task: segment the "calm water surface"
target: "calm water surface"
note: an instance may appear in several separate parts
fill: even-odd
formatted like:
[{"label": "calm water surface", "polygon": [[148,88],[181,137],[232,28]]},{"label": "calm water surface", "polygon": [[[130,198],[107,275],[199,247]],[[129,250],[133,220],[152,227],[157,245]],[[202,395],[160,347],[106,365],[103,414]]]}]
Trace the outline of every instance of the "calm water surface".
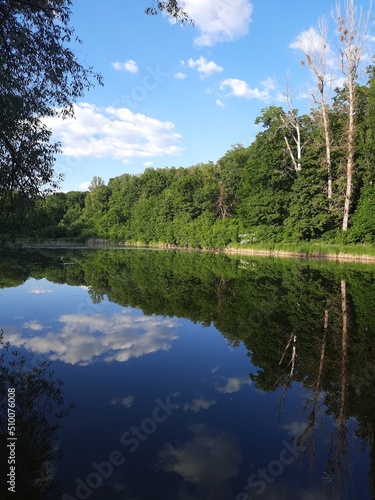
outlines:
[{"label": "calm water surface", "polygon": [[[213,500],[319,500],[335,498],[364,500],[375,498],[375,268],[371,266],[255,258],[180,251],[58,249],[16,252],[3,257],[0,266],[0,299],[3,339],[0,379],[2,406],[1,444],[2,498],[30,499]],[[7,388],[16,389],[16,493],[8,492],[9,457],[7,419]]]}]

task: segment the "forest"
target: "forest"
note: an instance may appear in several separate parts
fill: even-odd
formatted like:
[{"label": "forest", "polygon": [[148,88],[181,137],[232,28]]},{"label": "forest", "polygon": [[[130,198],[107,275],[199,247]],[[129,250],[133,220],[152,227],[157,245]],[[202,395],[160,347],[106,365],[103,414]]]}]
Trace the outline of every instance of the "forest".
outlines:
[{"label": "forest", "polygon": [[[375,68],[369,67],[367,84],[356,87],[354,163],[348,225],[344,231],[347,156],[344,145],[349,117],[348,88],[337,89],[328,112],[331,142],[329,176],[327,170],[326,146],[323,133],[321,112],[313,108],[309,114],[299,115],[296,109],[286,110],[276,105],[264,108],[255,122],[262,128],[250,146],[234,145],[216,162],[201,163],[190,167],[147,168],[141,175],[124,174],[109,180],[108,185],[98,176],[94,176],[88,191],[57,192],[25,202],[23,198],[14,193],[12,214],[2,210],[1,232],[6,235],[16,232],[30,238],[70,238],[84,240],[93,237],[119,242],[162,243],[172,245],[201,248],[223,248],[233,244],[248,246],[257,243],[311,241],[346,243],[373,243],[375,239]],[[295,133],[297,128],[299,134],[300,156],[297,161]],[[329,194],[328,183],[329,177],[331,181]]]},{"label": "forest", "polygon": [[[137,176],[125,173],[106,182],[95,174],[88,191],[61,192],[54,168],[55,155],[61,151],[61,144],[51,142],[52,132],[42,124],[41,116],[56,116],[58,105],[62,116],[74,116],[73,103],[96,83],[102,84],[101,75],[78,63],[76,55],[64,46],[75,34],[69,23],[71,2],[56,2],[62,26],[56,31],[56,19],[41,0],[32,7],[25,2],[0,3],[1,37],[9,40],[17,57],[10,57],[12,51],[4,51],[0,59],[4,75],[1,85],[3,124],[0,130],[0,242],[65,238],[83,241],[93,237],[123,243],[160,244],[196,248],[221,249],[230,246],[245,246],[301,242],[371,245],[375,239],[375,202],[374,191],[375,161],[375,67],[370,64],[364,78],[362,69],[369,57],[364,48],[369,36],[369,19],[358,13],[353,0],[346,1],[343,14],[338,7],[335,19],[340,71],[334,78],[330,68],[326,26],[322,19],[308,47],[303,41],[297,42],[303,57],[301,64],[309,69],[314,81],[311,91],[313,107],[303,115],[295,108],[287,85],[282,106],[273,104],[262,109],[255,121],[260,130],[250,145],[235,144],[217,161],[182,167],[148,168]],[[181,22],[187,22],[186,13],[178,7],[179,2],[159,2],[145,11],[150,15],[165,10]],[[22,19],[30,25],[29,38],[16,34],[23,33]],[[46,71],[46,56],[50,65],[60,69],[52,75]],[[54,43],[56,54],[48,49]]]}]

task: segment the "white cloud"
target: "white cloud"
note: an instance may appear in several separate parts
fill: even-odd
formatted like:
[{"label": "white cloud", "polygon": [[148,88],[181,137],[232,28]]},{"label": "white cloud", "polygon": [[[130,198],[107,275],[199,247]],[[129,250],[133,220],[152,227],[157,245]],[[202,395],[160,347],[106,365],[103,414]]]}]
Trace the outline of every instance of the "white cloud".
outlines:
[{"label": "white cloud", "polygon": [[19,347],[23,347],[29,350],[46,356],[51,360],[59,360],[68,364],[85,366],[92,364],[100,358],[105,362],[109,363],[115,361],[122,362],[161,350],[169,350],[173,340],[178,338],[176,334],[177,320],[158,317],[136,316],[125,311],[108,316],[101,314],[68,314],[60,316],[59,321],[62,326],[60,331],[56,332],[49,331],[43,335],[25,336],[18,332],[8,335],[10,344]]},{"label": "white cloud", "polygon": [[225,42],[234,40],[241,36],[247,34],[253,8],[252,3],[248,0],[237,0],[233,1],[221,0],[184,0],[181,4],[184,9],[189,13],[190,17],[194,20],[196,28],[200,31],[200,36],[195,39],[195,44],[199,46],[212,46],[219,42]]},{"label": "white cloud", "polygon": [[302,50],[304,52],[308,53],[315,52],[319,52],[323,49],[324,41],[322,37],[314,27],[311,27],[307,30],[303,31],[299,34],[297,36],[289,46],[290,48]]},{"label": "white cloud", "polygon": [[130,59],[124,62],[116,62],[112,63],[112,67],[117,71],[127,71],[134,74],[138,72],[139,70],[137,63],[134,60]]},{"label": "white cloud", "polygon": [[145,166],[152,166],[153,164],[153,162],[151,161],[147,161],[142,164]]},{"label": "white cloud", "polygon": [[188,67],[193,68],[197,68],[197,71],[202,74],[201,75],[202,77],[206,77],[211,75],[216,72],[222,72],[223,68],[215,63],[214,61],[207,61],[202,55],[200,58],[194,61],[191,57],[187,63]]},{"label": "white cloud", "polygon": [[185,411],[190,410],[194,411],[194,413],[197,413],[202,410],[206,410],[211,406],[217,403],[216,402],[215,400],[209,400],[202,398],[194,398],[191,403],[187,403],[183,406]]},{"label": "white cloud", "polygon": [[83,191],[87,191],[89,187],[91,184],[90,180],[85,182],[81,182],[83,183],[79,184],[79,188]]},{"label": "white cloud", "polygon": [[220,90],[225,90],[229,88],[229,92],[226,96],[231,96],[242,97],[248,99],[257,99],[263,101],[269,100],[270,96],[269,88],[265,87],[265,88],[261,90],[257,88],[252,89],[245,81],[237,79],[230,78],[222,81],[220,86]]},{"label": "white cloud", "polygon": [[43,120],[62,144],[63,154],[75,157],[92,157],[101,158],[108,157],[124,161],[130,158],[170,155],[179,155],[183,149],[178,145],[182,135],[176,133],[173,122],[163,122],[140,113],[136,113],[127,108],[116,108],[112,107],[100,108],[88,103],[83,103],[74,106],[75,118],[67,118],[63,120],[58,117],[48,117]]},{"label": "white cloud", "polygon": [[267,89],[270,90],[274,90],[278,87],[277,86],[276,82],[274,78],[268,77],[267,79],[262,82],[262,86]]},{"label": "white cloud", "polygon": [[188,76],[185,73],[181,72],[177,72],[174,76],[174,78],[179,79],[184,79]]},{"label": "white cloud", "polygon": [[33,320],[34,321],[30,321],[23,324],[23,328],[28,329],[34,330],[35,331],[39,331],[43,330],[43,326],[40,322]]},{"label": "white cloud", "polygon": [[217,390],[225,394],[239,392],[243,385],[251,385],[251,380],[247,377],[230,377],[227,381],[225,385],[222,387],[217,387]]},{"label": "white cloud", "polygon": [[217,105],[224,108],[225,107],[226,107],[224,103],[219,99],[216,100],[216,105]]},{"label": "white cloud", "polygon": [[52,290],[50,289],[33,289],[29,291],[29,293],[36,294],[41,294],[52,293]]},{"label": "white cloud", "polygon": [[300,50],[304,53],[308,53],[313,60],[316,53],[318,59],[320,58],[320,54],[325,50],[326,54],[326,62],[327,68],[338,69],[338,60],[328,42],[324,40],[321,34],[313,27],[311,27],[307,30],[303,31],[299,34],[297,36],[289,46],[291,48],[296,50]]}]

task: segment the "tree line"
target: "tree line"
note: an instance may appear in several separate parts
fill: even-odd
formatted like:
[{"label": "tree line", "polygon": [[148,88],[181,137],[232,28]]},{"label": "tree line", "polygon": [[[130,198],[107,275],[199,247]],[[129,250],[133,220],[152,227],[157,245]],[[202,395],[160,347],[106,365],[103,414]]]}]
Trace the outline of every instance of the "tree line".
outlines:
[{"label": "tree line", "polygon": [[[375,140],[375,70],[370,66],[366,85],[356,85],[355,113],[356,121],[351,198],[347,230],[343,231],[343,221],[346,211],[347,156],[342,143],[348,120],[349,93],[347,88],[336,89],[331,105],[326,110],[330,126],[330,171],[328,176],[325,138],[321,111],[315,107],[310,113],[300,115],[296,109],[286,110],[279,106],[268,106],[255,121],[262,128],[250,146],[234,145],[216,162],[202,163],[189,167],[148,168],[139,175],[126,174],[110,179],[107,186],[99,176],[94,177],[87,192],[56,193],[35,200],[24,214],[20,196],[19,217],[16,209],[6,229],[23,226],[26,235],[41,238],[69,237],[84,239],[95,237],[124,242],[163,243],[174,245],[207,248],[221,248],[233,243],[248,245],[265,242],[316,241],[370,243],[375,241]],[[297,162],[295,129],[287,125],[297,122],[302,153]]]},{"label": "tree line", "polygon": [[[369,30],[369,16],[356,9],[353,0],[344,0],[343,12],[338,4],[334,17],[338,39],[342,86],[332,91],[331,49],[327,42],[327,24],[323,18],[309,40],[298,38],[294,46],[303,52],[303,62],[312,72],[316,84],[312,92],[315,105],[309,113],[301,114],[293,106],[289,91],[285,92],[285,107],[273,105],[263,109],[255,122],[262,128],[250,146],[235,145],[216,162],[201,163],[187,168],[172,167],[145,170],[140,176],[126,174],[109,180],[107,186],[100,177],[95,176],[88,192],[59,193],[53,164],[60,145],[51,141],[51,132],[42,123],[41,116],[68,115],[73,113],[73,104],[96,80],[100,85],[103,79],[90,67],[79,64],[74,52],[65,46],[77,39],[69,24],[71,2],[67,0],[0,1],[0,68],[4,76],[0,83],[1,116],[0,131],[0,235],[6,240],[13,234],[39,238],[72,237],[82,239],[95,237],[124,242],[160,243],[203,248],[221,248],[231,244],[244,244],[322,240],[331,242],[372,243],[375,237],[374,157],[375,99],[374,66],[368,67],[367,84],[360,83],[360,71]],[[177,0],[153,2],[145,12],[152,15],[163,10],[183,23],[191,21]]]}]

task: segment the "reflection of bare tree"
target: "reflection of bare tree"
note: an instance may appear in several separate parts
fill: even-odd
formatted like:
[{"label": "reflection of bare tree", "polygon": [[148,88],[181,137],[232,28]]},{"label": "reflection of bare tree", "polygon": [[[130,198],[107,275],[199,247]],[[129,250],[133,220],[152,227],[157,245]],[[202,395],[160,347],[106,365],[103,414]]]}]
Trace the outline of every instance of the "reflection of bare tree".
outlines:
[{"label": "reflection of bare tree", "polygon": [[[312,469],[314,464],[317,423],[323,424],[323,413],[322,406],[327,403],[336,417],[336,427],[329,437],[328,466],[324,474],[323,480],[329,484],[332,489],[332,494],[340,499],[340,492],[343,487],[347,491],[349,487],[349,479],[352,475],[349,458],[347,413],[348,395],[348,374],[349,348],[348,315],[346,281],[342,279],[340,288],[341,292],[341,316],[340,340],[337,344],[340,349],[339,365],[337,371],[339,391],[334,389],[332,395],[329,390],[322,396],[323,380],[326,361],[327,338],[329,330],[329,310],[328,301],[324,313],[323,334],[320,344],[319,363],[315,383],[310,396],[306,399],[304,409],[308,411],[308,422],[303,432],[296,438],[298,445],[310,445],[305,448],[310,450],[310,468]],[[320,417],[316,418],[319,410]]]},{"label": "reflection of bare tree", "polygon": [[297,438],[297,442],[299,446],[304,445],[308,442],[310,451],[310,468],[311,470],[314,463],[315,455],[316,431],[316,424],[318,420],[317,415],[318,411],[320,415],[319,422],[322,422],[322,415],[319,403],[322,389],[322,381],[324,369],[325,357],[326,353],[327,335],[329,320],[329,311],[327,307],[324,312],[323,330],[323,334],[320,345],[319,362],[318,370],[316,379],[312,394],[305,402],[305,410],[309,407],[309,416],[307,425],[302,433]]},{"label": "reflection of bare tree", "polygon": [[279,378],[274,385],[275,388],[280,385],[284,385],[284,389],[281,395],[280,400],[279,411],[282,412],[286,396],[288,390],[291,386],[293,381],[293,377],[295,372],[297,353],[296,343],[297,341],[297,336],[292,332],[286,345],[279,362],[279,366],[282,365],[291,347],[290,359],[287,366],[290,367],[290,371],[285,374],[281,379]]},{"label": "reflection of bare tree", "polygon": [[[3,498],[15,498],[33,500],[60,498],[53,472],[55,462],[62,454],[57,445],[56,438],[56,432],[59,427],[58,420],[67,415],[73,405],[64,410],[64,405],[61,380],[56,378],[50,368],[50,363],[42,362],[30,367],[27,358],[11,348],[10,344],[4,344],[0,356],[0,411],[2,415],[0,421],[0,462],[2,471],[9,471],[7,447],[8,430],[7,428],[8,388],[15,388],[16,413],[16,495],[8,491],[6,474],[2,474],[0,482],[1,489],[4,494]],[[0,332],[0,347],[3,343],[3,332]]]},{"label": "reflection of bare tree", "polygon": [[[330,468],[328,472],[335,478],[336,492],[338,498],[340,493],[339,489],[342,479],[345,483],[345,486],[348,487],[348,471],[351,476],[351,470],[349,464],[349,450],[347,438],[348,429],[347,420],[347,400],[348,378],[348,348],[349,344],[347,300],[346,281],[342,279],[341,284],[341,300],[342,322],[341,351],[341,360],[340,378],[341,384],[338,403],[338,414],[336,420],[337,428],[332,436],[330,449],[331,457],[329,464]],[[343,476],[340,474],[344,472]]]},{"label": "reflection of bare tree", "polygon": [[291,366],[290,372],[287,376],[290,382],[291,381],[292,381],[295,369],[296,355],[296,346],[297,336],[293,333],[292,333],[280,360],[279,365],[281,365],[288,351],[291,344],[292,344],[292,349],[291,358],[288,364],[289,365]]}]

